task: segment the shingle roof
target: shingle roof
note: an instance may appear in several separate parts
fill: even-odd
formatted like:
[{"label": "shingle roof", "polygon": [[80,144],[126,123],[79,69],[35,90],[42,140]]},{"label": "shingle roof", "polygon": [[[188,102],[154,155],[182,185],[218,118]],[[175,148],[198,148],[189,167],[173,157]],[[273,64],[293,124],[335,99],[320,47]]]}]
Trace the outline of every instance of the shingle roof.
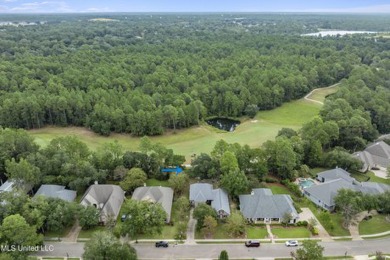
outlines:
[{"label": "shingle roof", "polygon": [[371,154],[366,151],[359,151],[361,152],[356,152],[352,155],[354,156],[358,159],[363,162],[363,167],[362,165],[361,171],[366,172],[370,167],[374,165],[374,161],[371,155]]},{"label": "shingle roof", "polygon": [[366,149],[362,152],[358,152],[353,154],[358,157],[365,165],[369,165],[370,167],[375,166],[380,166],[386,168],[390,165],[390,146],[386,143],[384,141],[380,141],[367,146]]},{"label": "shingle roof", "polygon": [[122,204],[124,200],[124,192],[121,187],[116,185],[99,184],[95,184],[90,186],[84,195],[81,201],[81,204],[86,206],[89,205],[95,205],[100,211],[100,217],[102,222],[106,222],[109,216],[112,216],[115,220],[119,213]]},{"label": "shingle roof", "polygon": [[223,189],[216,189],[212,191],[213,193],[213,199],[211,205],[216,211],[222,210],[228,214],[230,215],[230,209],[228,195]]},{"label": "shingle roof", "polygon": [[374,195],[383,193],[387,191],[390,191],[390,185],[382,184],[384,183],[368,182],[363,182],[355,186],[356,190],[360,191],[366,194],[370,194]]},{"label": "shingle roof", "polygon": [[213,200],[214,199],[213,192],[213,187],[211,184],[205,183],[196,183],[190,185],[190,201],[199,202],[205,202],[209,200]]},{"label": "shingle roof", "polygon": [[14,183],[11,181],[7,180],[7,181],[3,183],[0,187],[0,192],[8,191],[12,191]]},{"label": "shingle roof", "polygon": [[350,173],[340,168],[336,168],[334,169],[325,171],[318,174],[318,178],[324,178],[324,182],[327,182],[332,180],[343,179],[346,181],[351,182],[351,183],[355,181],[355,179],[351,177],[350,178]]},{"label": "shingle roof", "polygon": [[337,194],[339,190],[344,189],[350,189],[355,190],[354,185],[350,182],[340,178],[340,179],[333,180],[317,185],[313,185],[305,189],[305,193],[309,193],[311,197],[313,197],[330,207],[334,206],[334,198]]},{"label": "shingle roof", "polygon": [[76,197],[76,191],[70,190],[65,189],[65,186],[55,185],[41,185],[41,186],[36,193],[34,197],[41,195],[48,197],[55,198],[59,198],[63,200],[69,201],[73,201]]},{"label": "shingle roof", "polygon": [[142,201],[150,201],[154,203],[160,203],[167,214],[167,222],[169,222],[170,221],[172,205],[173,197],[173,189],[172,189],[168,187],[160,187],[154,186],[152,187],[138,187],[134,192],[132,196],[132,199]]},{"label": "shingle roof", "polygon": [[239,195],[240,205],[240,210],[246,219],[247,218],[255,219],[262,218],[283,218],[285,213],[290,213],[294,219],[299,215],[293,205],[290,195],[279,194],[277,195],[273,195],[271,189],[254,189],[251,195]]}]

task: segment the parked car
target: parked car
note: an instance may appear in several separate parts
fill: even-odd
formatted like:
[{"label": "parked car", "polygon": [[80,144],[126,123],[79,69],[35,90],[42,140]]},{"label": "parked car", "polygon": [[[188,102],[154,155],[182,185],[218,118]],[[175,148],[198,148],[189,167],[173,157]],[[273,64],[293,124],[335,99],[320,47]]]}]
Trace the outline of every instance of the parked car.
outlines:
[{"label": "parked car", "polygon": [[246,247],[259,247],[260,245],[260,241],[256,240],[248,240],[250,241],[246,241],[245,244]]},{"label": "parked car", "polygon": [[168,242],[164,241],[159,241],[155,243],[155,247],[163,247],[167,248],[168,246]]},{"label": "parked car", "polygon": [[286,241],[285,244],[287,247],[294,247],[299,245],[297,240],[288,240],[290,241]]}]

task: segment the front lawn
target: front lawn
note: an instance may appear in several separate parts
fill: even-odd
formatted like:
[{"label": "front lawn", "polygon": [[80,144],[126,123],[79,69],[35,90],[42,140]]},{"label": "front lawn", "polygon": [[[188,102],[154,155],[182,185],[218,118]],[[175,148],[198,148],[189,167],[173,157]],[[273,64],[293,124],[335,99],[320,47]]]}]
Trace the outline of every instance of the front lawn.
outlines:
[{"label": "front lawn", "polygon": [[309,238],[311,235],[310,231],[307,228],[303,227],[272,227],[271,231],[274,236],[276,236],[276,238]]},{"label": "front lawn", "polygon": [[62,230],[58,231],[48,231],[44,233],[44,237],[47,238],[52,238],[65,237],[68,233],[72,227],[73,226],[69,226]]},{"label": "front lawn", "polygon": [[97,226],[90,229],[86,230],[81,230],[79,234],[78,238],[91,238],[93,234],[94,233],[98,231],[105,231],[106,229],[106,227],[104,226]]},{"label": "front lawn", "polygon": [[390,221],[386,220],[386,216],[384,215],[376,215],[371,218],[372,219],[366,220],[362,220],[359,224],[359,234],[362,235],[367,235],[380,233],[385,232],[390,230]]},{"label": "front lawn", "polygon": [[327,229],[328,233],[332,236],[350,236],[350,232],[342,226],[343,221],[343,217],[339,214],[337,213],[333,213],[329,215],[333,224],[333,229]]},{"label": "front lawn", "polygon": [[246,229],[246,234],[248,239],[264,239],[268,238],[268,234],[267,230],[265,226],[248,226]]}]

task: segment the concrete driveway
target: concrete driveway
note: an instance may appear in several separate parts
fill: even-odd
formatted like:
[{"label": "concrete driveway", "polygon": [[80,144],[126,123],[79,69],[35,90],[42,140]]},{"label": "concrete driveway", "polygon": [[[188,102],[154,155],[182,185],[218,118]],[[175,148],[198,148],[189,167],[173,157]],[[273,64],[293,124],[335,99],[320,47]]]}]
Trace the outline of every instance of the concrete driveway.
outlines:
[{"label": "concrete driveway", "polygon": [[301,208],[302,212],[299,215],[300,218],[298,219],[301,221],[305,220],[308,221],[312,218],[314,218],[317,222],[317,226],[316,226],[319,232],[319,233],[318,237],[322,239],[324,241],[332,241],[332,239],[328,232],[325,229],[318,220],[309,208]]}]

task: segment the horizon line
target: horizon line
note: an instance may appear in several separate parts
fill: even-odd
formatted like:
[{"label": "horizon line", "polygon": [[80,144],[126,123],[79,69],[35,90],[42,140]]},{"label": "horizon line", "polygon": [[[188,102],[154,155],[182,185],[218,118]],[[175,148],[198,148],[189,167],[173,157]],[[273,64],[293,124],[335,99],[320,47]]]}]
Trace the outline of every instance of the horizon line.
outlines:
[{"label": "horizon line", "polygon": [[165,14],[180,14],[178,13],[185,14],[235,14],[233,13],[242,14],[263,14],[267,13],[288,14],[381,14],[385,15],[386,14],[390,14],[390,12],[370,12],[348,11],[79,11],[73,12],[74,11],[70,12],[0,12],[0,15],[15,14],[15,15],[20,14],[26,15],[31,14],[29,15],[40,14],[114,14],[112,13],[120,14],[124,14],[128,13],[133,14],[148,14],[152,13]]}]

